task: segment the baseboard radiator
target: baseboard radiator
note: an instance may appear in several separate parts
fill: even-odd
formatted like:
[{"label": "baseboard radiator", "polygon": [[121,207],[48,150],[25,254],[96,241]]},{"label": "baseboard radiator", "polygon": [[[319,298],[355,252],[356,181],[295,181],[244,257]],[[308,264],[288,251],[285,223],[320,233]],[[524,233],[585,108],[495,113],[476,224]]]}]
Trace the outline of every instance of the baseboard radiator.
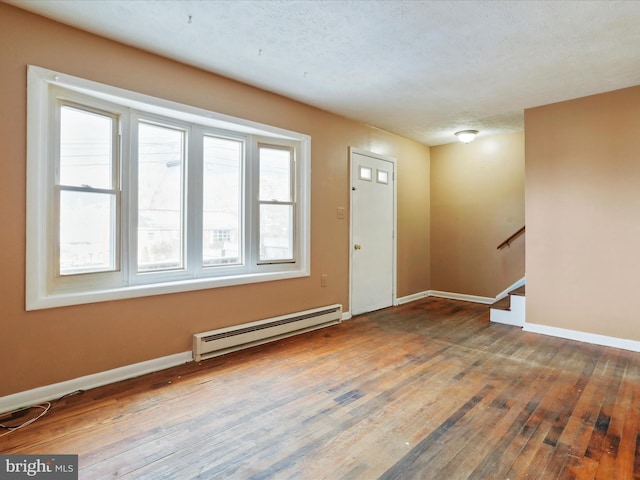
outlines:
[{"label": "baseboard radiator", "polygon": [[332,325],[342,322],[342,306],[337,304],[266,319],[233,327],[225,328],[194,334],[193,339],[193,357],[195,362],[258,345]]}]

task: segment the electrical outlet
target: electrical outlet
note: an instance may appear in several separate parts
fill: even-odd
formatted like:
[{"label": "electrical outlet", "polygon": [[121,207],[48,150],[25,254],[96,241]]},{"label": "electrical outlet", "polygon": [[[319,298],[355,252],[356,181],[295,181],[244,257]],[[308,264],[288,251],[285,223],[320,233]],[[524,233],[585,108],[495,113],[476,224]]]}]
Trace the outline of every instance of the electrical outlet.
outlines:
[{"label": "electrical outlet", "polygon": [[344,219],[345,217],[345,208],[343,207],[338,207],[337,210],[337,218],[340,219]]},{"label": "electrical outlet", "polygon": [[324,274],[322,275],[321,276],[321,287],[326,287],[327,285],[327,276],[328,275]]}]

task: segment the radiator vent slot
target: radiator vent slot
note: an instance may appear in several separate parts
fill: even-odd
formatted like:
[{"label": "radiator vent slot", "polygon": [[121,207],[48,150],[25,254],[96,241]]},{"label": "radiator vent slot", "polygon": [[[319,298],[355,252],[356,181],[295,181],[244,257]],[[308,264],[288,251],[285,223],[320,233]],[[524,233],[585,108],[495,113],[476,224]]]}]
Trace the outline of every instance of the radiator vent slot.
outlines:
[{"label": "radiator vent slot", "polygon": [[203,332],[193,336],[193,357],[196,362],[242,349],[332,325],[340,323],[342,319],[342,306],[337,304],[281,316],[232,327]]}]

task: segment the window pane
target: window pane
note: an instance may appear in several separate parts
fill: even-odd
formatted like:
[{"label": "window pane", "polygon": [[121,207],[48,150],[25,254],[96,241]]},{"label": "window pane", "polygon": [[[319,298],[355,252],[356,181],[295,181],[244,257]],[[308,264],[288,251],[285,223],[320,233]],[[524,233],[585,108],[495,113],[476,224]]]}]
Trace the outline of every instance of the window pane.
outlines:
[{"label": "window pane", "polygon": [[203,142],[203,266],[238,264],[242,263],[241,250],[242,232],[241,228],[242,171],[243,143],[239,141],[205,136]]},{"label": "window pane", "polygon": [[113,121],[111,117],[77,109],[62,105],[60,113],[60,184],[70,186],[89,186],[95,188],[112,189],[112,170]]},{"label": "window pane", "polygon": [[183,256],[183,184],[185,131],[141,123],[139,127],[138,164],[138,271],[144,272],[182,268],[184,264]]},{"label": "window pane", "polygon": [[116,269],[115,200],[114,194],[67,191],[62,190],[60,194],[60,258],[59,270],[61,275],[105,271],[112,271]]},{"label": "window pane", "polygon": [[293,205],[284,205],[262,204],[260,207],[260,244],[259,261],[266,261],[289,260],[293,259]]},{"label": "window pane", "polygon": [[288,149],[281,149],[266,147],[260,147],[260,153],[259,162],[260,166],[259,199],[262,201],[275,201],[288,202],[292,201],[291,174],[292,158],[292,152]]}]

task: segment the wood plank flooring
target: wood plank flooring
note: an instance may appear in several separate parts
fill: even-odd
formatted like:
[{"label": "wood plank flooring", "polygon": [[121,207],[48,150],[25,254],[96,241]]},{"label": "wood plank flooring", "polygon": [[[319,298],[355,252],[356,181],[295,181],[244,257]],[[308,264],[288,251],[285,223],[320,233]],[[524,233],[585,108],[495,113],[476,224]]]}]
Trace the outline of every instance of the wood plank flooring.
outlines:
[{"label": "wood plank flooring", "polygon": [[488,306],[442,299],[430,298],[354,318],[340,325],[195,364],[190,364],[85,392],[61,400],[39,421],[0,439],[0,453],[79,453],[80,479],[321,479],[512,479],[640,479],[640,354],[521,332],[520,328],[488,323]]}]

